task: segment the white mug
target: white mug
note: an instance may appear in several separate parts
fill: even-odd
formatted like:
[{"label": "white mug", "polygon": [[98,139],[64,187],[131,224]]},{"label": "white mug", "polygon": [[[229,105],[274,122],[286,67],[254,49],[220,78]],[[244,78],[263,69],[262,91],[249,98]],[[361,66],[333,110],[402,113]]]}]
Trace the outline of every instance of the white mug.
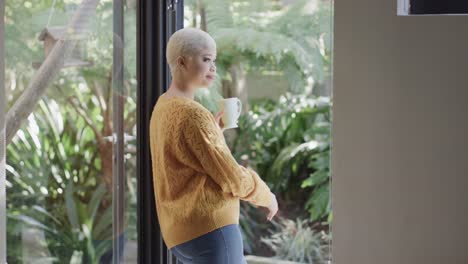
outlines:
[{"label": "white mug", "polygon": [[231,128],[235,128],[239,126],[238,125],[237,122],[242,110],[242,102],[236,97],[232,97],[230,98],[225,98],[218,100],[219,110],[220,111],[224,110],[224,112],[222,116],[222,120],[224,125],[223,130]]}]

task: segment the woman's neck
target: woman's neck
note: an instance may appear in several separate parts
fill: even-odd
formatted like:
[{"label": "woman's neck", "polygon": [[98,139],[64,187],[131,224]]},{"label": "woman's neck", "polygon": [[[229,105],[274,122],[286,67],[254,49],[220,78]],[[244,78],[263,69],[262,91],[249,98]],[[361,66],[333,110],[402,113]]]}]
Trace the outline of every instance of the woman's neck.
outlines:
[{"label": "woman's neck", "polygon": [[183,96],[193,100],[194,98],[194,91],[186,86],[173,80],[169,88],[165,93],[166,94],[172,96]]}]

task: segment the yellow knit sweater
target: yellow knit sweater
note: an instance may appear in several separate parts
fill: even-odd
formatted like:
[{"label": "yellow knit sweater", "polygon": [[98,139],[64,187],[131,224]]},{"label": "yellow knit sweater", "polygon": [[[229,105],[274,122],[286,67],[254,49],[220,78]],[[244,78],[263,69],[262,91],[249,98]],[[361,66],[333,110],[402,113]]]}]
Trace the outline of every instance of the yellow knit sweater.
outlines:
[{"label": "yellow knit sweater", "polygon": [[268,186],[255,171],[238,164],[227,145],[223,134],[212,113],[196,101],[185,97],[170,97],[160,96],[154,108],[150,123],[150,141],[156,208],[162,236],[168,248],[181,244],[223,226],[239,223],[240,200],[248,201],[255,206],[268,206],[272,200],[272,194]]}]

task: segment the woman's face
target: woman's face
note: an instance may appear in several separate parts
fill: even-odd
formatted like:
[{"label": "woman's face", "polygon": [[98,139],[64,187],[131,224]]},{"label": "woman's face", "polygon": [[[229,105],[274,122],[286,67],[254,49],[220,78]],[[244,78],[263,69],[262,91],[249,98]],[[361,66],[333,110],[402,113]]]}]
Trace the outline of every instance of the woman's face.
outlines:
[{"label": "woman's face", "polygon": [[211,85],[216,78],[216,68],[215,64],[216,58],[216,48],[205,48],[198,54],[189,58],[186,65],[185,78],[190,85],[197,88],[200,87],[207,87]]}]

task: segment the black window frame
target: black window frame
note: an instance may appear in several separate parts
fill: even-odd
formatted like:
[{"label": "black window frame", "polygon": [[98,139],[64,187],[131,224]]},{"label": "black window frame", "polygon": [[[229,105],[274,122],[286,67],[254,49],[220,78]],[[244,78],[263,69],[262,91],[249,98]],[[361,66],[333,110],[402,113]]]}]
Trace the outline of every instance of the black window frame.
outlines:
[{"label": "black window frame", "polygon": [[400,15],[461,15],[468,14],[468,2],[465,0],[398,0],[398,9]]},{"label": "black window frame", "polygon": [[167,41],[174,32],[183,27],[183,0],[139,0],[137,9],[137,70],[138,86],[137,105],[138,109],[137,116],[137,156],[138,190],[138,263],[148,263],[161,264],[176,263],[176,258],[171,254],[162,238],[157,217],[153,187],[152,171],[149,142],[149,122],[153,108],[159,96],[167,90],[171,80],[170,73],[165,54]]}]

